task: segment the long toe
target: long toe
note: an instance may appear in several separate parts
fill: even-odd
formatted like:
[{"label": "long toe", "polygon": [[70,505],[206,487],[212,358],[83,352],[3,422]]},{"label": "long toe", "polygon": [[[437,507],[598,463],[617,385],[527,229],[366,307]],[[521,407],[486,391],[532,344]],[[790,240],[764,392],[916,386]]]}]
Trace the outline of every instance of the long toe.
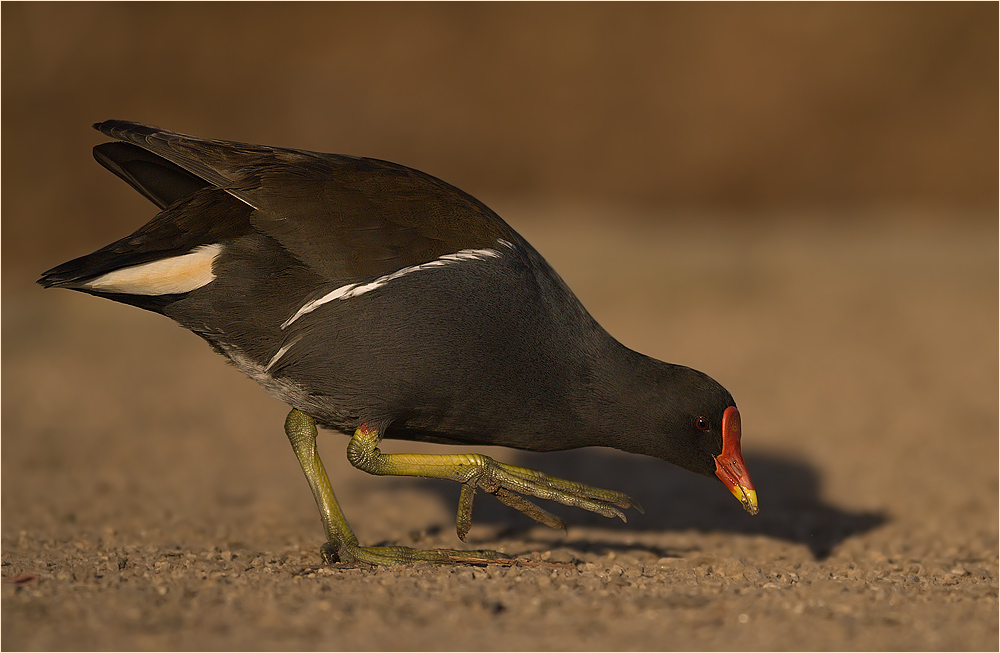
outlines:
[{"label": "long toe", "polygon": [[582,508],[609,518],[617,517],[624,521],[628,521],[621,509],[633,508],[641,509],[637,501],[621,492],[606,490],[550,476],[538,471],[506,464],[488,458],[481,474],[475,481],[477,486],[492,494],[505,503],[517,509],[541,523],[557,528],[566,528],[561,520],[517,495],[522,494],[555,501],[571,506]]},{"label": "long toe", "polygon": [[422,562],[456,565],[472,564],[476,565],[487,564],[502,564],[514,559],[497,551],[485,550],[418,549],[400,546],[381,546],[363,547],[351,544],[343,545],[328,542],[321,547],[321,554],[325,563],[330,564],[338,563],[361,564],[376,566],[389,566]]}]

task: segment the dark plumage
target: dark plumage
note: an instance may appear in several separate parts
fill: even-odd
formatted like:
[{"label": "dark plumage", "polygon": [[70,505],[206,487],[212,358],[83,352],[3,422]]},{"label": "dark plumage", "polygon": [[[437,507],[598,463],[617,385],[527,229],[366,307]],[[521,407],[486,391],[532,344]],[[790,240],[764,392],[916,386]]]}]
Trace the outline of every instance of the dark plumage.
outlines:
[{"label": "dark plumage", "polygon": [[[739,450],[739,416],[730,393],[702,372],[652,359],[622,346],[597,324],[546,261],[490,209],[471,196],[427,174],[380,160],[199,139],[134,123],[109,120],[94,127],[119,141],[96,146],[95,158],[163,210],[131,236],[46,272],[39,281],[43,286],[72,288],[161,313],[196,333],[271,393],[306,417],[302,427],[289,426],[289,436],[316,423],[357,437],[373,434],[368,453],[380,437],[469,445],[499,445],[540,452],[596,445],[655,456],[700,474],[718,476],[752,513],[757,501]],[[637,504],[622,495],[596,497],[544,481],[545,487],[507,487],[481,466],[449,464],[446,472],[427,474],[419,467],[397,469],[351,460],[367,471],[456,478],[467,485],[468,512],[477,485],[553,526],[562,523],[511,492],[524,492],[610,514]],[[341,541],[348,536],[327,524],[333,556],[366,560]],[[313,478],[302,462],[315,493],[325,476]]]}]

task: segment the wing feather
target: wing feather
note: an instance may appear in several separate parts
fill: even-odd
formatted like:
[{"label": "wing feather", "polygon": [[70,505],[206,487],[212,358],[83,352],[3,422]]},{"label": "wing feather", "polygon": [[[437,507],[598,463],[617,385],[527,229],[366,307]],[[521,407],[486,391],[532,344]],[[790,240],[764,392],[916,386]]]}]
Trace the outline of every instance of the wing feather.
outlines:
[{"label": "wing feather", "polygon": [[468,194],[428,174],[386,161],[197,138],[140,124],[121,121],[107,121],[94,126],[104,134],[141,147],[253,207],[249,220],[255,229],[279,242],[283,248],[329,281],[343,282],[381,275],[465,249],[493,247],[498,239],[521,240],[494,212]]}]

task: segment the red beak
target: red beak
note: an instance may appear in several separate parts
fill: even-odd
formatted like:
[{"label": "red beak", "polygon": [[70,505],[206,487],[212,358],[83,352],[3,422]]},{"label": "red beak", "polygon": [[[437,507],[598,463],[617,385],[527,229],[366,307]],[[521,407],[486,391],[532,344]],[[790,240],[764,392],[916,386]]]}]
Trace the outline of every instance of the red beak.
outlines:
[{"label": "red beak", "polygon": [[731,406],[724,411],[722,423],[723,441],[722,453],[716,457],[716,474],[723,483],[742,504],[745,509],[751,514],[757,514],[758,508],[756,493],[743,459],[741,451],[741,421],[739,412],[735,406]]}]

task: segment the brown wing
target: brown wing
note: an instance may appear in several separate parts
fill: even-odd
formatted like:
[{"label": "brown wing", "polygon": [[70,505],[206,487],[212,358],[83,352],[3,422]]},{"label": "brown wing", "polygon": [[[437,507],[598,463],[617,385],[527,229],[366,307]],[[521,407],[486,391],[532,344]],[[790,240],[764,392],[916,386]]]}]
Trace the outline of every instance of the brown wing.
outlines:
[{"label": "brown wing", "polygon": [[346,280],[384,274],[464,249],[492,248],[498,238],[520,242],[520,238],[492,211],[470,195],[430,175],[400,165],[373,159],[302,151],[196,138],[135,123],[109,121],[95,125],[100,132],[140,147],[219,188],[253,208],[249,219],[254,228],[278,241],[290,253],[328,280]]}]

